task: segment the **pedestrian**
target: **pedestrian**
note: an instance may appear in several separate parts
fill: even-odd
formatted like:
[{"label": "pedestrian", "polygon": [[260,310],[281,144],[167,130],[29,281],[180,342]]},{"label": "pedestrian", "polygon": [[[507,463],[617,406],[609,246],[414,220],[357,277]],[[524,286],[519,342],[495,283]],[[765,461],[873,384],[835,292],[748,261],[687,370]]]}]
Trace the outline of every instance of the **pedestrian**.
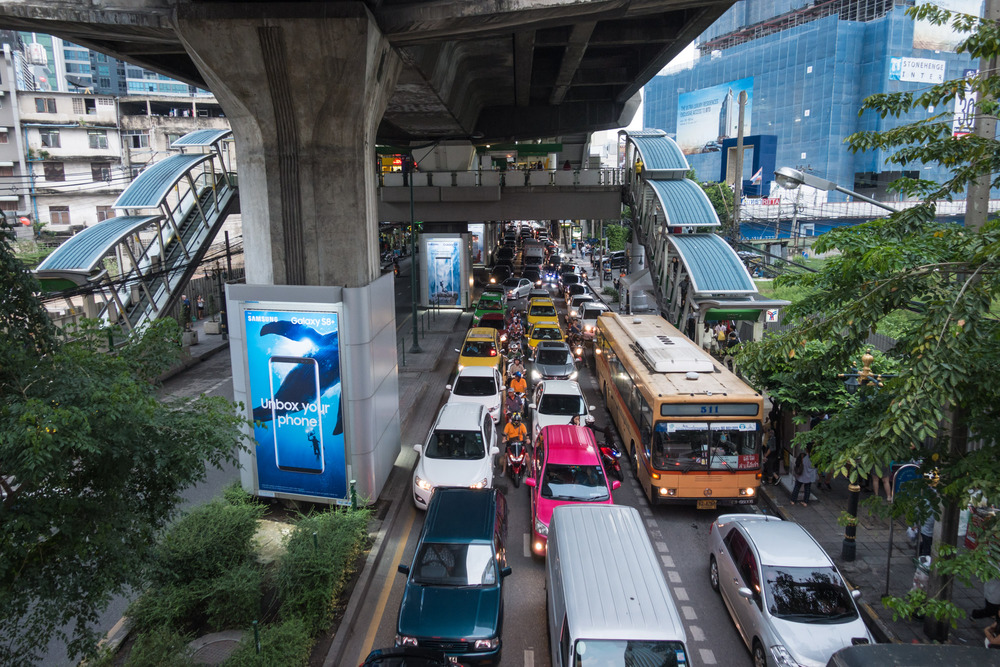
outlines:
[{"label": "pedestrian", "polygon": [[567,159],[564,163],[562,169],[567,171],[572,170],[572,166],[569,160]]},{"label": "pedestrian", "polygon": [[932,547],[935,518],[932,510],[928,507],[927,509],[928,515],[919,528],[919,540],[920,538],[918,553],[919,556],[930,556]]},{"label": "pedestrian", "polygon": [[809,453],[809,448],[799,451],[795,458],[795,462],[793,468],[794,483],[791,495],[791,500],[792,504],[796,504],[800,487],[804,489],[803,501],[797,503],[804,507],[808,506],[809,502],[812,483],[816,481],[817,476],[817,472],[811,461]]},{"label": "pedestrian", "polygon": [[995,571],[994,576],[984,583],[983,588],[985,602],[984,607],[971,611],[971,618],[975,619],[984,618],[994,618],[995,621],[1000,619],[1000,569],[994,565]]},{"label": "pedestrian", "polygon": [[191,330],[191,324],[192,306],[190,301],[186,294],[182,294],[181,300],[182,302],[182,317],[185,332]]},{"label": "pedestrian", "polygon": [[204,315],[205,302],[203,296],[199,294],[196,299],[198,319],[203,319]]},{"label": "pedestrian", "polygon": [[763,475],[765,484],[777,485],[780,481],[779,466],[779,449],[776,437],[770,425],[765,425],[762,438],[764,442],[764,466]]}]

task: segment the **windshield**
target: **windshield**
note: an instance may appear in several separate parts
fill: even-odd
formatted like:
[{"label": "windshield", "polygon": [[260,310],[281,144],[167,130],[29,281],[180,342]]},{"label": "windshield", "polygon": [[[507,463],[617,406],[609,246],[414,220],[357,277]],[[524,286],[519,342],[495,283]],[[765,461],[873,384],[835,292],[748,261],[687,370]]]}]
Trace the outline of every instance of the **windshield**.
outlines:
[{"label": "windshield", "polygon": [[515,288],[520,284],[520,279],[516,278],[509,278],[503,282],[503,286],[509,289]]},{"label": "windshield", "polygon": [[412,574],[412,581],[419,584],[428,584],[440,586],[489,586],[497,584],[497,573],[491,545],[485,544],[455,544],[427,542],[423,544],[415,559]]},{"label": "windshield", "polygon": [[773,616],[789,620],[814,623],[819,622],[837,623],[850,621],[858,617],[856,608],[846,587],[837,572],[831,567],[783,567],[763,566],[763,572],[768,610]]},{"label": "windshield", "polygon": [[503,311],[505,306],[497,299],[481,299],[478,305],[478,310],[499,311]]},{"label": "windshield", "polygon": [[566,365],[572,363],[569,352],[565,350],[543,350],[539,351],[536,359],[536,363],[544,365]]},{"label": "windshield", "polygon": [[580,640],[576,641],[573,667],[685,667],[689,664],[683,643],[667,641]]},{"label": "windshield", "polygon": [[563,283],[568,285],[578,283],[580,279],[578,275],[571,273],[564,273],[562,276]]},{"label": "windshield", "polygon": [[495,380],[492,376],[482,377],[460,375],[455,383],[453,390],[454,394],[462,396],[471,396],[478,397],[495,395],[498,391]]},{"label": "windshield", "polygon": [[573,501],[600,501],[607,500],[609,496],[603,470],[600,465],[577,465],[551,464],[546,465],[541,487],[541,497],[554,500]]},{"label": "windshield", "polygon": [[760,466],[759,447],[760,439],[757,422],[724,423],[720,422],[669,422],[661,421],[656,423],[650,448],[651,461],[654,468],[673,471],[700,470],[755,470]]},{"label": "windshield", "polygon": [[482,435],[479,431],[447,431],[439,430],[432,433],[422,454],[429,458],[459,460],[477,460],[486,457]]},{"label": "windshield", "polygon": [[462,356],[473,357],[496,357],[497,353],[493,343],[485,341],[467,341],[464,346],[462,352]]},{"label": "windshield", "polygon": [[531,338],[538,340],[549,340],[558,341],[562,340],[561,330],[554,327],[534,327],[532,330]]},{"label": "windshield", "polygon": [[554,305],[545,304],[545,305],[540,304],[536,305],[532,305],[529,309],[529,316],[556,316],[556,310]]},{"label": "windshield", "polygon": [[543,414],[549,415],[564,416],[581,415],[585,414],[585,406],[583,398],[577,395],[553,394],[544,394],[538,407],[538,411]]}]

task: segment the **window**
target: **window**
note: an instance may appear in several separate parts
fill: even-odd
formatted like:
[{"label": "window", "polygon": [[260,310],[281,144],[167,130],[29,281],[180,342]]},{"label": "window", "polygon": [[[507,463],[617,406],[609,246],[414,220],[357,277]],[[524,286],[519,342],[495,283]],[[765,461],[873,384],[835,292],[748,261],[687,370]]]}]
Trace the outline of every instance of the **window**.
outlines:
[{"label": "window", "polygon": [[66,60],[76,60],[89,61],[89,55],[88,51],[84,50],[71,49],[67,48],[64,51],[64,56]]},{"label": "window", "polygon": [[108,206],[97,206],[96,209],[97,218],[97,222],[101,222],[108,219],[114,217],[114,212],[112,207]]},{"label": "window", "polygon": [[99,85],[103,88],[108,88],[111,86],[111,82],[110,78],[102,77],[101,77],[99,81],[100,81]]},{"label": "window", "polygon": [[145,148],[149,146],[149,137],[147,133],[143,131],[131,130],[133,131],[126,131],[125,134],[127,145],[132,148]]},{"label": "window", "polygon": [[112,175],[110,162],[91,162],[92,172],[92,177],[94,182],[103,181],[110,182]]},{"label": "window", "polygon": [[55,98],[35,98],[36,110],[39,113],[56,113],[56,104]]},{"label": "window", "polygon": [[132,180],[136,179],[141,173],[144,169],[144,167],[131,167],[131,176]]},{"label": "window", "polygon": [[107,149],[108,145],[107,130],[88,130],[89,147],[92,149]]},{"label": "window", "polygon": [[60,135],[58,129],[48,128],[43,128],[39,130],[41,145],[48,148],[56,148],[60,147]]},{"label": "window", "polygon": [[64,164],[61,162],[43,162],[43,167],[46,181],[55,182],[65,181]]},{"label": "window", "polygon": [[0,131],[0,144],[7,144],[9,140],[8,132],[5,128]]},{"label": "window", "polygon": [[92,115],[96,114],[96,100],[92,98],[75,98],[72,100],[73,104],[73,110],[75,114],[81,114]]},{"label": "window", "polygon": [[69,210],[69,206],[49,206],[49,214],[50,224],[54,224],[67,225],[71,224]]},{"label": "window", "polygon": [[167,145],[170,146],[175,142],[180,139],[182,135],[178,133],[169,133],[166,135]]},{"label": "window", "polygon": [[97,73],[102,76],[110,76],[110,65],[98,65],[97,68]]},{"label": "window", "polygon": [[66,72],[73,74],[90,74],[91,68],[89,62],[85,63],[79,63],[67,62],[65,65]]},{"label": "window", "polygon": [[0,210],[9,211],[17,211],[19,207],[19,197],[14,197],[10,199],[0,198]]},{"label": "window", "polygon": [[13,166],[0,166],[0,177],[13,177],[14,175],[13,170]]}]

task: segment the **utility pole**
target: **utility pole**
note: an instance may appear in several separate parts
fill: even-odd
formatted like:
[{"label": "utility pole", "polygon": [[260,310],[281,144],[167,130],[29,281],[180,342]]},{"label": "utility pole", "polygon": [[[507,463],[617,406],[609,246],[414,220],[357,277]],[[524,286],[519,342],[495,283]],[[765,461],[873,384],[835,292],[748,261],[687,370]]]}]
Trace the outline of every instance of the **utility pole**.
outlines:
[{"label": "utility pole", "polygon": [[748,97],[746,91],[740,91],[738,98],[739,109],[735,168],[733,225],[731,239],[737,243],[740,239],[740,211],[742,192],[742,182],[744,151],[743,139],[744,135],[744,125],[745,107]]}]

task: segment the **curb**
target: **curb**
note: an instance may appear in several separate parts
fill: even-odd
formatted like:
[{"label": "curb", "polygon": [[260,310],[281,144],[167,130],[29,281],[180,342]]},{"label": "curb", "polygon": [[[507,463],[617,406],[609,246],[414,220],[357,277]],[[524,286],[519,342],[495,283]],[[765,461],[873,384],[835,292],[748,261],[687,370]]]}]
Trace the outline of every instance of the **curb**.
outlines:
[{"label": "curb", "polygon": [[[867,626],[878,643],[901,643],[900,639],[891,631],[872,606],[866,602],[862,602],[858,606]],[[760,498],[772,513],[785,521],[795,521],[790,518],[766,489],[761,493]],[[853,590],[857,588],[841,573],[849,589]]]}]

